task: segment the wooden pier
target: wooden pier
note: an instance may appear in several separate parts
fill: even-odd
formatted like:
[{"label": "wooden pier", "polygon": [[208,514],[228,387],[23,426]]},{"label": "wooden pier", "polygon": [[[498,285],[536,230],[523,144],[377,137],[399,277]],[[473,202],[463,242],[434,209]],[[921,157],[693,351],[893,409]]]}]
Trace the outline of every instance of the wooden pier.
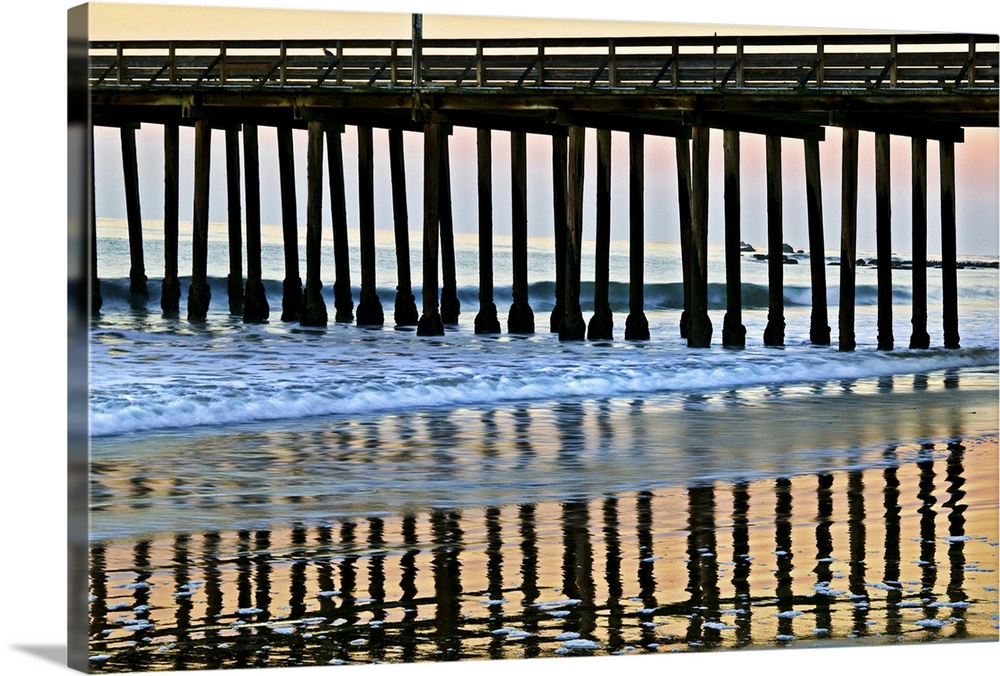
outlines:
[{"label": "wooden pier", "polygon": [[[131,295],[140,304],[148,297],[142,247],[134,130],[144,124],[163,125],[166,175],[162,311],[178,314],[181,291],[177,279],[178,126],[195,127],[193,261],[186,316],[204,322],[212,297],[206,281],[210,138],[214,130],[225,133],[230,250],[229,311],[252,323],[269,320],[260,269],[260,184],[257,139],[259,126],[277,127],[285,269],[281,320],[321,327],[329,322],[321,280],[334,276],[335,321],[379,326],[386,322],[375,281],[373,129],[388,129],[398,281],[393,320],[399,326],[416,326],[418,335],[442,335],[461,313],[456,290],[448,137],[455,126],[477,128],[480,306],[474,315],[477,334],[502,331],[493,297],[492,133],[510,133],[513,295],[505,330],[523,335],[545,324],[563,340],[611,339],[613,320],[608,300],[611,179],[611,130],[629,134],[629,313],[625,323],[625,339],[649,339],[643,294],[645,136],[670,136],[676,141],[679,227],[685,304],[680,329],[692,348],[712,345],[713,327],[708,312],[709,130],[723,129],[725,152],[726,315],[716,340],[727,346],[745,346],[740,285],[740,137],[746,133],[766,135],[767,239],[769,302],[764,345],[784,344],[781,150],[784,141],[803,142],[812,290],[811,342],[829,345],[819,147],[828,126],[843,129],[839,350],[855,349],[854,300],[858,207],[858,133],[875,133],[879,350],[893,349],[889,169],[889,135],[912,138],[913,330],[909,347],[929,348],[926,288],[927,142],[939,143],[940,162],[944,346],[959,347],[956,268],[955,143],[963,142],[965,127],[998,127],[998,39],[997,35],[904,33],[852,35],[516,39],[423,39],[417,15],[411,40],[135,41],[89,42],[89,92],[93,126],[120,127],[125,173],[131,261]],[[526,134],[552,138],[556,309],[546,323],[536,318],[528,302]],[[423,312],[418,315],[411,287],[403,131],[423,134]],[[597,129],[597,226],[594,316],[585,322],[580,306],[586,129]],[[358,128],[361,298],[351,299],[341,132],[347,125]],[[298,268],[292,129],[308,131],[305,284]],[[334,270],[323,270],[321,247],[325,142],[335,256]],[[92,312],[101,308],[96,263],[92,261]],[[246,213],[240,214],[240,138]],[[242,266],[242,226],[246,232],[246,278]]]}]

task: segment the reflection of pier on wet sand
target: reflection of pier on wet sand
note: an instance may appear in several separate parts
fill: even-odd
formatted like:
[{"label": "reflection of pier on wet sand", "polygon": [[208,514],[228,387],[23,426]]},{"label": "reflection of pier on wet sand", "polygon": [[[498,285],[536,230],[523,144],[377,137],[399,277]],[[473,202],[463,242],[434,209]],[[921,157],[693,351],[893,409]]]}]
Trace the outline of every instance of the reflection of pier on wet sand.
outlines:
[{"label": "reflection of pier on wet sand", "polygon": [[[91,664],[101,670],[210,668],[350,662],[447,660],[805,645],[995,638],[997,539],[995,512],[996,433],[978,439],[978,421],[967,411],[955,417],[952,440],[885,446],[821,470],[673,482],[665,487],[607,492],[590,490],[543,502],[495,499],[471,505],[460,492],[451,506],[392,506],[355,512],[334,494],[268,494],[260,482],[229,487],[238,511],[211,502],[217,487],[141,479],[130,466],[119,471],[138,478],[126,485],[116,480],[114,463],[94,463],[95,527],[100,532],[105,512],[117,523],[136,523],[136,532],[91,543]],[[464,463],[477,464],[483,472],[507,471],[505,461],[544,464],[545,446],[534,447],[538,429],[552,422],[524,420],[511,428],[516,439],[485,435],[474,462],[443,445],[436,459],[445,474]],[[553,431],[565,472],[592,461],[582,442],[596,438],[619,445],[612,413],[584,406],[561,408]],[[221,523],[243,510],[252,519],[257,508],[291,516],[254,525],[182,528],[181,523],[159,524],[148,512],[161,513],[168,505],[175,514],[222,512]],[[922,376],[912,392],[957,394],[956,381]],[[433,422],[436,438],[461,437],[461,425]],[[502,410],[478,412],[484,429],[499,426]],[[353,444],[380,439],[374,426],[359,429]],[[396,449],[407,463],[419,463],[421,447]],[[393,461],[374,457],[354,460],[374,468]],[[310,460],[300,467],[325,472]]]}]

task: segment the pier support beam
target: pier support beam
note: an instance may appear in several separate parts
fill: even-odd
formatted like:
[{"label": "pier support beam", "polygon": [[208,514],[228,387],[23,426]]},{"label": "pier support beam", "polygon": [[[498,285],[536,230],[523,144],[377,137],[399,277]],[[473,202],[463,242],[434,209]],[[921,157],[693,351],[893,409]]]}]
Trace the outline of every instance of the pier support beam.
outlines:
[{"label": "pier support beam", "polygon": [[205,321],[210,302],[211,292],[207,278],[207,260],[210,158],[211,142],[211,128],[207,120],[199,119],[195,123],[193,232],[192,251],[192,279],[188,297],[188,321]]},{"label": "pier support beam", "polygon": [[475,334],[497,334],[501,331],[494,299],[493,262],[493,213],[492,190],[492,135],[490,129],[481,128],[477,130],[477,161],[478,207],[479,273],[479,296],[480,308],[475,320]]},{"label": "pier support beam", "polygon": [[770,346],[784,346],[784,333],[785,329],[783,297],[783,225],[781,171],[781,136],[767,135],[766,141],[767,240],[768,244],[768,283],[769,299],[768,320],[763,339],[764,344]]},{"label": "pier support beam", "polygon": [[326,326],[328,319],[326,304],[322,294],[321,267],[322,213],[323,169],[323,130],[320,122],[310,121],[308,125],[307,154],[306,282],[300,322],[302,326]]},{"label": "pier support beam", "polygon": [[560,332],[560,326],[565,316],[564,303],[565,287],[567,231],[568,226],[567,201],[567,167],[568,159],[567,138],[560,135],[552,135],[553,202],[554,224],[555,304],[550,317],[550,332]]},{"label": "pier support beam", "polygon": [[629,314],[626,320],[624,336],[626,340],[648,340],[650,337],[648,321],[644,313],[644,135],[639,132],[629,132],[629,154],[630,160],[629,187]]},{"label": "pier support beam", "polygon": [[679,231],[682,267],[683,307],[679,328],[681,338],[687,338],[690,328],[691,286],[691,241],[692,211],[691,196],[692,186],[690,145],[688,139],[678,136],[675,140],[678,185]]},{"label": "pier support beam", "polygon": [[804,151],[811,279],[811,298],[810,341],[816,345],[829,345],[831,333],[828,316],[826,276],[826,267],[819,148],[819,141],[807,138],[804,142]]},{"label": "pier support beam", "polygon": [[609,301],[610,236],[611,216],[611,130],[597,129],[596,237],[594,313],[588,325],[587,338],[591,340],[611,340],[613,336],[613,316]]},{"label": "pier support beam", "polygon": [[961,346],[958,326],[957,259],[955,180],[955,161],[954,142],[941,140],[940,146],[941,225],[942,241],[942,282],[944,347],[950,349],[957,349]]},{"label": "pier support beam", "polygon": [[174,316],[179,314],[179,308],[181,292],[178,276],[179,200],[179,125],[171,123],[164,125],[164,277],[161,287],[161,310],[165,316]]},{"label": "pier support beam", "polygon": [[397,128],[388,130],[389,140],[390,168],[394,225],[394,232],[397,266],[397,284],[394,305],[394,321],[397,326],[416,326],[419,319],[411,284],[408,225],[408,212],[406,198],[406,191],[403,130]]},{"label": "pier support beam", "polygon": [[281,322],[297,321],[300,317],[302,298],[302,283],[299,271],[299,262],[297,236],[297,213],[294,172],[294,155],[292,139],[292,129],[288,127],[277,127],[278,154],[284,254],[285,277],[283,281],[283,293]]},{"label": "pier support beam", "polygon": [[373,134],[372,127],[359,126],[357,130],[358,138],[359,168],[359,214],[361,265],[361,288],[356,321],[358,326],[381,326],[384,322],[383,309],[376,290],[376,283],[374,189]]},{"label": "pier support beam", "polygon": [[230,314],[242,316],[244,303],[243,290],[242,247],[242,218],[240,174],[239,129],[235,127],[227,127],[225,131],[226,163],[228,230],[229,264],[229,272],[227,280],[227,294]]},{"label": "pier support beam", "polygon": [[585,162],[585,127],[574,126],[569,128],[567,157],[566,196],[566,225],[564,246],[565,254],[564,272],[565,286],[562,296],[564,312],[559,328],[559,340],[584,340],[586,328],[583,318],[580,302],[583,217],[584,172]]},{"label": "pier support beam", "polygon": [[326,129],[331,206],[332,234],[334,251],[335,281],[333,286],[336,322],[350,323],[354,321],[351,282],[345,183],[342,143],[342,127]]},{"label": "pier support beam", "polygon": [[90,314],[94,316],[98,315],[103,304],[103,300],[98,273],[97,254],[97,231],[96,200],[95,158],[94,127],[91,123],[88,127],[88,165],[89,174],[88,181],[89,217],[90,221],[88,225],[90,239],[88,243],[89,251],[90,302]]},{"label": "pier support beam", "polygon": [[892,277],[891,244],[890,164],[890,136],[885,133],[877,133],[875,139],[876,191],[876,238],[878,305],[877,334],[877,349],[885,351],[892,350],[894,346],[892,323]]},{"label": "pier support beam", "polygon": [[135,129],[130,127],[121,127],[120,132],[124,177],[130,261],[130,304],[143,307],[149,296],[144,264],[141,211],[140,206],[138,168],[135,135]]},{"label": "pier support beam", "polygon": [[709,347],[711,339],[712,326],[708,313],[708,288],[707,265],[709,184],[709,153],[710,131],[708,127],[695,127],[693,131],[691,185],[690,286],[690,325],[687,338],[689,347]]},{"label": "pier support beam", "polygon": [[441,296],[441,312],[442,322],[447,325],[457,325],[460,312],[460,304],[457,294],[456,266],[450,172],[449,131],[445,130],[441,142],[441,179],[439,191],[440,204],[439,209],[441,248],[442,283]]},{"label": "pier support beam", "polygon": [[856,348],[855,331],[855,282],[858,190],[858,129],[843,128],[842,173],[842,203],[840,285],[839,300],[839,351],[852,351]]},{"label": "pier support beam", "polygon": [[262,279],[261,252],[261,212],[258,129],[257,125],[247,124],[243,126],[245,203],[246,209],[246,221],[247,275],[244,297],[243,318],[244,323],[265,323],[269,317],[269,307]]},{"label": "pier support beam", "polygon": [[418,323],[417,336],[440,336],[445,334],[439,310],[438,289],[439,211],[439,191],[442,136],[443,132],[440,124],[427,121],[424,125],[424,194],[423,221],[423,288],[422,293],[423,313]]},{"label": "pier support beam", "polygon": [[734,347],[744,347],[746,340],[746,329],[742,322],[742,297],[740,235],[741,216],[740,207],[740,145],[739,132],[735,130],[724,130],[724,176],[725,244],[727,310],[724,318],[722,340],[723,346]]},{"label": "pier support beam", "polygon": [[508,332],[516,334],[534,334],[534,315],[530,307],[528,297],[527,260],[527,205],[526,201],[527,183],[526,139],[525,132],[514,131],[510,133],[512,180],[512,228],[513,302],[508,315]]},{"label": "pier support beam", "polygon": [[931,345],[927,327],[927,139],[913,137],[911,143],[912,227],[912,332],[909,343],[910,349],[927,349]]}]

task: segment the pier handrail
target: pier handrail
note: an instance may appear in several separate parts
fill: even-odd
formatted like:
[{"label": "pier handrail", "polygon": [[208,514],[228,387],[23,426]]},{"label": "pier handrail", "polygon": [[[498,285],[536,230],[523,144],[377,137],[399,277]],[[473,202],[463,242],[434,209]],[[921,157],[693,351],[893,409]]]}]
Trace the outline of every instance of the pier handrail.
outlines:
[{"label": "pier handrail", "polygon": [[290,40],[90,41],[90,87],[95,88],[142,87],[308,89],[463,89],[622,89],[712,91],[747,90],[786,91],[889,90],[931,92],[956,90],[996,92],[1000,85],[997,35],[952,33],[857,34],[578,38],[421,39],[419,75],[414,79],[412,45],[404,40]]}]

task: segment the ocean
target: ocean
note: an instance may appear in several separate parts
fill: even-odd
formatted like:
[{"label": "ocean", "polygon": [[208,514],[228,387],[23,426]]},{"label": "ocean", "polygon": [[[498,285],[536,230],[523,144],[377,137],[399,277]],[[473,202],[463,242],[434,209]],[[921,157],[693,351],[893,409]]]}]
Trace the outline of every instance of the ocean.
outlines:
[{"label": "ocean", "polygon": [[[826,267],[833,346],[809,345],[810,286],[807,254],[784,266],[785,347],[762,346],[767,310],[767,264],[744,253],[741,265],[747,348],[721,348],[725,293],[723,249],[708,250],[713,347],[690,350],[678,332],[682,301],[679,245],[646,243],[644,290],[651,340],[623,341],[628,305],[628,247],[613,242],[610,270],[615,340],[565,343],[548,330],[556,277],[552,240],[529,240],[529,301],[535,315],[535,335],[475,335],[472,324],[479,305],[476,236],[455,236],[460,322],[433,339],[391,325],[396,273],[391,231],[377,231],[377,286],[388,324],[380,329],[333,323],[333,256],[328,227],[323,245],[324,289],[332,321],[325,329],[280,322],[283,269],[280,227],[264,227],[262,264],[272,319],[251,326],[228,314],[226,225],[210,227],[209,266],[213,298],[206,323],[185,320],[188,277],[182,277],[181,317],[161,316],[162,231],[147,222],[144,234],[150,301],[137,308],[129,302],[127,229],[122,221],[98,222],[97,253],[104,305],[90,330],[90,659],[93,670],[119,671],[619,654],[997,639],[999,286],[997,268],[971,266],[958,270],[961,350],[942,349],[940,269],[928,269],[929,350],[909,350],[911,287],[909,270],[893,270],[895,351],[876,351],[876,269],[857,268],[857,351],[837,352],[838,266]],[[511,302],[510,241],[499,236],[494,246],[495,297],[503,329]],[[582,301],[585,321],[592,314],[594,243],[584,242]],[[360,282],[358,235],[351,232],[355,310]],[[419,233],[411,233],[412,280],[421,280]],[[180,271],[190,271],[190,226],[182,230]]]}]

